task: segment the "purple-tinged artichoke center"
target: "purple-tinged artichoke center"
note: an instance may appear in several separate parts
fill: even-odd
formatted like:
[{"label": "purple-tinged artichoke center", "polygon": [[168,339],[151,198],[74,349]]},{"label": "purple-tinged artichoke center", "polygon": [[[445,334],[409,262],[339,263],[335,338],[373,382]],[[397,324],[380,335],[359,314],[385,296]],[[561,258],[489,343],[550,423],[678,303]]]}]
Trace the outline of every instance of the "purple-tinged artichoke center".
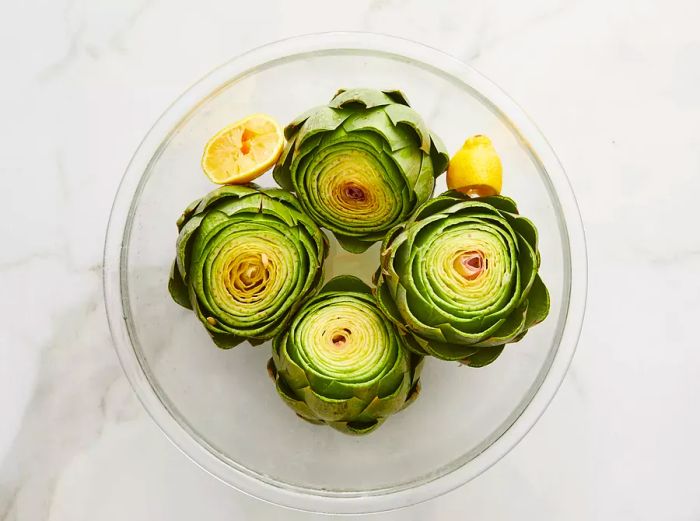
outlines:
[{"label": "purple-tinged artichoke center", "polygon": [[331,342],[335,348],[342,348],[348,343],[351,332],[348,328],[342,328],[342,329],[333,333],[331,337]]},{"label": "purple-tinged artichoke center", "polygon": [[340,348],[344,346],[347,340],[347,339],[344,335],[340,334],[337,334],[333,336],[332,341],[334,346]]},{"label": "purple-tinged artichoke center", "polygon": [[349,184],[344,187],[344,194],[349,201],[364,202],[366,199],[366,195],[364,190],[360,187],[353,184]]},{"label": "purple-tinged artichoke center", "polygon": [[465,252],[458,256],[454,263],[455,270],[465,279],[471,281],[476,279],[488,266],[488,262],[485,258],[483,252],[475,250]]}]

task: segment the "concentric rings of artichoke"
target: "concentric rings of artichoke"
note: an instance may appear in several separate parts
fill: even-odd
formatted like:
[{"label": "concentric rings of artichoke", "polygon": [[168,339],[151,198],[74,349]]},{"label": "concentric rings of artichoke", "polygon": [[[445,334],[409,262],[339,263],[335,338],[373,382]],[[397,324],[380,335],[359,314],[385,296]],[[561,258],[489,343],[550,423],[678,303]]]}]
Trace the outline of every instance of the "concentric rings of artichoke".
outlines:
[{"label": "concentric rings of artichoke", "polygon": [[387,167],[369,151],[357,145],[354,149],[348,150],[345,145],[330,146],[317,151],[307,165],[299,171],[305,184],[305,190],[309,197],[309,213],[323,226],[334,232],[347,233],[352,235],[377,234],[377,239],[382,237],[382,230],[388,229],[405,216],[408,209],[406,202],[401,199],[402,188],[396,176],[386,176]]},{"label": "concentric rings of artichoke", "polygon": [[339,90],[328,105],[315,108],[299,116],[285,128],[287,144],[274,170],[274,177],[280,186],[297,194],[305,210],[318,224],[332,231],[344,249],[358,254],[382,238],[391,227],[406,219],[417,205],[427,200],[432,194],[436,177],[446,169],[449,157],[441,140],[431,133],[418,113],[411,108],[405,96],[400,91],[382,91],[371,89]]},{"label": "concentric rings of artichoke", "polygon": [[[418,395],[417,386],[422,358],[411,354],[395,326],[382,315],[371,294],[369,288],[365,291],[328,291],[324,288],[321,293],[304,304],[292,321],[286,332],[274,339],[270,370],[282,398],[299,416],[312,422],[325,423],[340,431],[353,434],[364,434],[374,429],[390,415],[402,409]],[[343,276],[333,280],[347,280],[354,277]]]},{"label": "concentric rings of artichoke", "polygon": [[[426,253],[418,259],[417,274],[434,302],[457,316],[497,309],[503,302],[505,295],[500,289],[509,286],[514,267],[510,247],[514,245],[495,228],[465,223],[448,228],[439,235],[434,235],[425,248]],[[460,268],[461,258],[473,252],[480,256],[485,267],[472,278],[466,277]]]},{"label": "concentric rings of artichoke", "polygon": [[[424,204],[412,218],[389,233],[382,246],[382,265],[377,276],[377,293],[379,306],[395,323],[411,332],[413,341],[407,344],[419,353],[450,360],[471,359],[474,364],[485,365],[496,358],[505,343],[518,341],[531,326],[543,320],[549,311],[549,295],[538,273],[537,231],[531,222],[517,214],[517,208],[512,200],[500,196],[476,199],[454,192],[447,192]],[[472,358],[481,350],[481,359]],[[482,348],[491,348],[488,354]]]},{"label": "concentric rings of artichoke", "polygon": [[315,223],[304,214],[299,203],[293,195],[278,189],[260,189],[252,185],[225,186],[211,192],[188,207],[178,221],[177,257],[170,275],[169,289],[176,302],[193,310],[219,347],[230,348],[247,339],[252,343],[259,343],[276,335],[286,324],[295,310],[320,287],[323,275],[323,262],[328,252],[328,241]]},{"label": "concentric rings of artichoke", "polygon": [[305,279],[294,267],[304,263],[299,250],[284,234],[263,226],[250,225],[243,229],[239,221],[226,228],[211,240],[200,268],[192,273],[194,288],[199,301],[206,304],[216,320],[233,327],[249,325],[253,326],[262,319],[274,316],[284,310],[290,297],[302,289]]},{"label": "concentric rings of artichoke", "polygon": [[368,382],[385,372],[397,354],[397,344],[390,337],[386,324],[375,308],[356,298],[344,296],[338,296],[325,301],[319,302],[307,309],[294,328],[292,344],[296,350],[291,354],[300,365],[320,376],[347,382]]}]

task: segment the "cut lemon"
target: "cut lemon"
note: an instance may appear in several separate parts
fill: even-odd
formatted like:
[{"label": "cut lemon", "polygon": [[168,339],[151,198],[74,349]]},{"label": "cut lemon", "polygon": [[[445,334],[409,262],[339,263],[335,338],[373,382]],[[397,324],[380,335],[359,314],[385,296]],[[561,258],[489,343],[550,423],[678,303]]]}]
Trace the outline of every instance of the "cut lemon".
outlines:
[{"label": "cut lemon", "polygon": [[446,179],[448,188],[457,190],[473,197],[496,195],[500,193],[502,186],[502,166],[501,161],[490,139],[483,135],[475,135],[466,140],[463,146],[450,160]]},{"label": "cut lemon", "polygon": [[201,163],[204,173],[216,184],[243,184],[251,181],[263,174],[276,162],[282,151],[284,144],[284,138],[282,128],[272,117],[264,114],[254,114],[232,124],[221,130],[209,140],[205,147]]}]

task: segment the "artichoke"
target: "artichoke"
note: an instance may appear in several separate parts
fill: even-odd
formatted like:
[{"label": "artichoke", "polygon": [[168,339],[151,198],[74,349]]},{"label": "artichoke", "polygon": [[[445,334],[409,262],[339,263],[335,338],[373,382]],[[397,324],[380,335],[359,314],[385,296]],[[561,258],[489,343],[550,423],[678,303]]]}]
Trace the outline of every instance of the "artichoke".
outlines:
[{"label": "artichoke", "polygon": [[321,226],[331,231],[344,249],[356,253],[364,252],[372,243],[382,239],[387,231],[407,218],[417,206],[431,197],[434,187],[434,179],[446,169],[449,158],[440,139],[430,132],[418,113],[411,108],[404,94],[399,91],[364,89],[339,90],[328,105],[315,108],[301,115],[285,128],[286,146],[274,170],[274,177],[280,186],[296,193],[306,212]]},{"label": "artichoke", "polygon": [[419,377],[423,358],[407,350],[402,337],[394,325],[383,317],[374,300],[370,288],[357,278],[350,276],[341,276],[333,279],[314,297],[305,303],[291,322],[288,330],[273,340],[273,355],[268,364],[268,370],[282,399],[302,418],[314,423],[326,424],[339,431],[350,434],[364,434],[373,431],[389,416],[403,409],[415,399],[419,392]]},{"label": "artichoke", "polygon": [[449,191],[423,204],[409,220],[390,231],[382,244],[380,268],[375,277],[378,306],[407,334],[407,344],[414,352],[447,360],[458,360],[475,368],[494,362],[506,344],[520,340],[532,326],[544,320],[549,310],[549,293],[538,273],[540,261],[537,230],[531,221],[520,216],[513,200],[500,196],[472,199],[458,192]]},{"label": "artichoke", "polygon": [[244,340],[256,345],[272,337],[282,330],[296,309],[319,288],[323,277],[323,263],[328,251],[328,242],[324,234],[311,219],[302,212],[299,203],[293,195],[279,189],[261,189],[249,186],[222,186],[189,205],[177,222],[179,232],[176,258],[171,271],[169,291],[176,302],[194,311],[216,344],[222,348],[232,348]]}]

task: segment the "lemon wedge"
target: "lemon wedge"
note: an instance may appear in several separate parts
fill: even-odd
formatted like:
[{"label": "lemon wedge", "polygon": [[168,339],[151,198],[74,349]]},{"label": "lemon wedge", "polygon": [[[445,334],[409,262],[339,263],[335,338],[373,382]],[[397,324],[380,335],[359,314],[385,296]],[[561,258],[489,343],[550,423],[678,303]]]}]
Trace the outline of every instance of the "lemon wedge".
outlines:
[{"label": "lemon wedge", "polygon": [[212,182],[219,184],[243,184],[251,181],[263,174],[277,161],[283,149],[284,143],[284,136],[281,126],[271,117],[264,114],[253,114],[218,131],[209,141],[205,147],[201,162],[203,171]]}]

